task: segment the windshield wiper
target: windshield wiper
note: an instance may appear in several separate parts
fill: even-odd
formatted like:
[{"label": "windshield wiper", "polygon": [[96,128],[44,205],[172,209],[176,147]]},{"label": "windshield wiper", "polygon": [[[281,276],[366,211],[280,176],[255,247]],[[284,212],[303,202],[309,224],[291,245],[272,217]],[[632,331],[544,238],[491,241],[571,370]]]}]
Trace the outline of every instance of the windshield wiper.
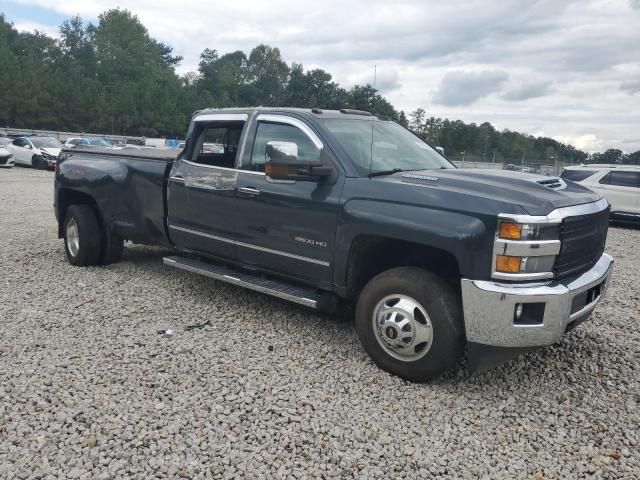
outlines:
[{"label": "windshield wiper", "polygon": [[380,176],[389,175],[400,172],[403,172],[404,170],[400,168],[393,168],[395,169],[377,171],[369,173],[368,176],[370,178]]}]

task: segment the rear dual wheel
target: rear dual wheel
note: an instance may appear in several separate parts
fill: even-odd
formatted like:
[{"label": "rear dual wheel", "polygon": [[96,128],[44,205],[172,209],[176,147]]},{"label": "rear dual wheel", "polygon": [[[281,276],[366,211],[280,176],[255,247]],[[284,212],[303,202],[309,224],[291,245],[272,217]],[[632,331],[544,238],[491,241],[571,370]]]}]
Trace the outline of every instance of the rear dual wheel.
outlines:
[{"label": "rear dual wheel", "polygon": [[81,204],[69,206],[66,211],[63,227],[63,234],[66,254],[68,260],[72,265],[79,266],[105,265],[119,261],[122,257],[123,241],[120,237],[102,228],[91,205]]},{"label": "rear dual wheel", "polygon": [[460,299],[452,287],[439,277],[423,269],[412,267],[399,267],[383,272],[372,279],[361,292],[356,309],[356,329],[362,344],[375,363],[384,370],[412,381],[424,381],[432,379],[455,367],[463,352],[465,340]]}]

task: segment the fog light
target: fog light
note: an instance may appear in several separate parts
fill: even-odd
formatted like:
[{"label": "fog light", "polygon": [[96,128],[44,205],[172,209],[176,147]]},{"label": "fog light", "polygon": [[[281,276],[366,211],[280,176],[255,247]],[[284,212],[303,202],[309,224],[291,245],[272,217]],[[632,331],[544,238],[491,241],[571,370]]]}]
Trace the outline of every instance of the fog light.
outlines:
[{"label": "fog light", "polygon": [[517,326],[543,326],[545,307],[545,302],[537,302],[535,303],[519,303],[515,305],[513,324]]},{"label": "fog light", "polygon": [[523,304],[519,303],[515,305],[515,312],[514,317],[516,321],[519,321],[521,319],[523,311]]}]

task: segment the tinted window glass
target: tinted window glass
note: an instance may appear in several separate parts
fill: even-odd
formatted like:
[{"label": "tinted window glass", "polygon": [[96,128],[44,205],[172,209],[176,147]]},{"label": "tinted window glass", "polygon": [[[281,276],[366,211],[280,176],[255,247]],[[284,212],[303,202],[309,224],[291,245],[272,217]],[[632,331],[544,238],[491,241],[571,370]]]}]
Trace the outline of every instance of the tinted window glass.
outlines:
[{"label": "tinted window glass", "polygon": [[595,171],[589,170],[564,170],[561,176],[561,178],[577,182],[585,179],[589,177],[595,173]]},{"label": "tinted window glass", "polygon": [[13,141],[13,145],[21,147],[24,147],[27,143],[26,139],[22,138],[19,138]]},{"label": "tinted window glass", "polygon": [[319,161],[321,152],[307,135],[299,129],[293,126],[289,125],[269,123],[260,123],[258,127],[252,153],[251,162],[251,169],[257,171],[264,171],[264,167],[266,151],[266,146],[269,141],[278,141],[295,143],[298,148],[298,159],[302,162],[314,162]]},{"label": "tinted window glass", "polygon": [[217,122],[202,125],[200,132],[197,137],[198,141],[193,157],[193,161],[199,163],[207,165],[229,168],[235,168],[236,162],[236,157],[244,124],[244,122],[233,122],[223,123]]},{"label": "tinted window glass", "polygon": [[640,187],[640,172],[616,171],[610,171],[606,176],[601,179],[599,183],[617,186],[632,187]]}]

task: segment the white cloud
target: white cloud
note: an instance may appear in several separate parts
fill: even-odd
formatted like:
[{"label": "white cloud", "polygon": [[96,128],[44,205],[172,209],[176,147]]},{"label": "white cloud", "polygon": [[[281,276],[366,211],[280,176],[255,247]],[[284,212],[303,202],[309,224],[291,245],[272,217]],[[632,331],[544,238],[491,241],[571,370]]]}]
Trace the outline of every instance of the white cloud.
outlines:
[{"label": "white cloud", "polygon": [[59,35],[59,30],[57,26],[45,25],[40,23],[27,21],[18,21],[20,22],[15,22],[14,27],[19,31],[29,32],[38,31],[47,35],[51,37],[57,38]]},{"label": "white cloud", "polygon": [[576,136],[556,136],[552,137],[554,140],[572,145],[579,149],[589,152],[601,151],[605,149],[605,141],[599,138],[592,133]]},{"label": "white cloud", "polygon": [[548,81],[533,81],[519,84],[505,93],[502,97],[506,100],[513,101],[521,101],[533,98],[543,97],[549,93],[552,82]]},{"label": "white cloud", "polygon": [[[94,20],[101,11],[119,6],[135,12],[154,37],[173,46],[177,54],[185,56],[180,72],[197,69],[199,53],[207,46],[223,53],[239,49],[247,52],[261,41],[280,48],[287,62],[301,62],[307,67],[322,67],[344,85],[372,82],[374,65],[378,65],[378,86],[394,105],[408,111],[422,106],[429,114],[478,122],[489,121],[500,127],[529,132],[540,131],[586,145],[611,145],[623,138],[623,150],[640,150],[639,93],[635,93],[640,71],[640,10],[638,0],[612,2],[604,0],[535,0],[442,2],[434,0],[329,0],[311,3],[298,0],[207,2],[184,0],[178,5],[168,0],[64,0],[20,0],[16,3],[33,4],[67,15],[77,14]],[[504,72],[509,81],[494,76],[488,83],[456,81],[455,72]]]},{"label": "white cloud", "polygon": [[640,92],[640,79],[638,78],[637,78],[625,81],[620,84],[620,88],[630,94],[634,94]]},{"label": "white cloud", "polygon": [[457,71],[447,73],[443,78],[441,83],[438,89],[433,96],[433,101],[439,104],[453,106],[468,105],[499,90],[504,82],[508,79],[508,73],[501,71],[486,71],[476,72]]}]

